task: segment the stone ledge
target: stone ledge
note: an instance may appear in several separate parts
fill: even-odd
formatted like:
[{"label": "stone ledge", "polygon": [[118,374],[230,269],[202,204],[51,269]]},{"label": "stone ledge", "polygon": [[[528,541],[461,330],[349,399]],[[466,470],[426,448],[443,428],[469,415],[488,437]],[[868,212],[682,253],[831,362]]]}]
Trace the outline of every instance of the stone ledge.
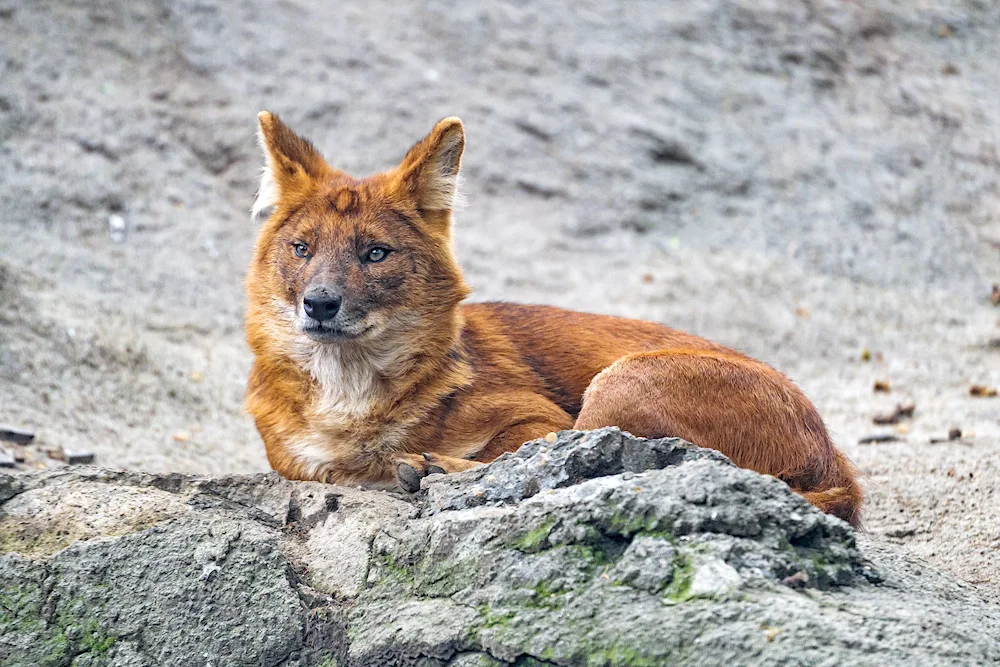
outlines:
[{"label": "stone ledge", "polygon": [[277,665],[296,667],[319,665],[710,665],[751,659],[769,664],[917,664],[986,663],[1000,658],[1000,611],[919,561],[856,538],[850,526],[813,508],[779,480],[737,468],[720,455],[674,439],[641,440],[612,428],[588,433],[565,431],[553,442],[535,441],[485,467],[460,474],[425,478],[421,493],[410,495],[289,481],[272,474],[212,478],[78,468],[0,476],[0,648],[0,665]]}]

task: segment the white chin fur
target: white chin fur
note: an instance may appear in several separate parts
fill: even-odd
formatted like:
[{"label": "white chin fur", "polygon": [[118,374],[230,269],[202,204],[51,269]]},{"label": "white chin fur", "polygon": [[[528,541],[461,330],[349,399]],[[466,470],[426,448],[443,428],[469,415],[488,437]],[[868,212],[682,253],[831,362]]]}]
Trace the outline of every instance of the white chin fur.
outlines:
[{"label": "white chin fur", "polygon": [[[313,340],[300,330],[304,313],[298,308],[275,298],[272,304],[275,325],[271,335],[299,367],[309,373],[319,386],[320,391],[312,408],[316,416],[341,417],[358,417],[369,413],[382,393],[384,380],[403,371],[412,352],[407,347],[393,340],[384,340],[380,337],[324,343]],[[376,314],[366,319],[364,325],[358,322],[358,329],[370,328],[377,332],[383,330],[387,322]]]}]

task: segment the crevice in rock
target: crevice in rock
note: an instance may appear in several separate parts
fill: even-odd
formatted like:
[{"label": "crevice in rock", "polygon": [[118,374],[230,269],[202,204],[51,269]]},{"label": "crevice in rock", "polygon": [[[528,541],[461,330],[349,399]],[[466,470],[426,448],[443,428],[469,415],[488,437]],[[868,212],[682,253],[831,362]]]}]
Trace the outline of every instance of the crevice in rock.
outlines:
[{"label": "crevice in rock", "polygon": [[270,528],[281,528],[282,524],[271,515],[256,507],[242,503],[206,490],[202,490],[189,498],[186,503],[195,510],[223,509],[239,513],[251,520],[262,524]]}]

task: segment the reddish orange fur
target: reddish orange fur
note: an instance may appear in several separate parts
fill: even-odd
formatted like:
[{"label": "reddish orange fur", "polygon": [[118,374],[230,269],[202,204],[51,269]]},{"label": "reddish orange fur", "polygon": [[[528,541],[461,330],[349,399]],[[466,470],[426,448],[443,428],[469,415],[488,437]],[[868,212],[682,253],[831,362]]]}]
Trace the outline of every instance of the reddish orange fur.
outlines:
[{"label": "reddish orange fur", "polygon": [[[459,120],[446,118],[391,171],[360,180],[330,168],[307,142],[297,137],[273,115],[261,113],[262,141],[278,193],[275,211],[261,230],[247,279],[247,339],[256,357],[248,385],[247,405],[264,440],[271,465],[285,477],[343,483],[395,484],[397,465],[403,461],[422,471],[432,465],[451,473],[491,459],[554,430],[614,425],[644,437],[678,436],[725,453],[735,464],[779,477],[819,508],[858,524],[862,498],[852,463],[835,448],[815,408],[789,379],[764,364],[710,341],[656,324],[545,307],[497,303],[459,305],[468,292],[451,251],[451,200],[465,136]],[[358,304],[359,322],[372,325],[355,339],[329,343],[312,342],[296,328],[295,313],[307,283],[328,280],[343,288],[346,303]],[[355,256],[368,240],[395,248],[384,262],[366,265]],[[315,253],[305,260],[292,255],[288,244],[307,237]]]}]

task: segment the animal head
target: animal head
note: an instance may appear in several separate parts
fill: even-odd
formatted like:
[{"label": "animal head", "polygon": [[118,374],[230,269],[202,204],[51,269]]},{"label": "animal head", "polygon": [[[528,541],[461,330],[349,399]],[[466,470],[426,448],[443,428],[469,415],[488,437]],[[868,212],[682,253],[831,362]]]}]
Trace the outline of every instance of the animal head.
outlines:
[{"label": "animal head", "polygon": [[295,134],[272,113],[259,113],[259,139],[266,160],[253,215],[273,207],[273,212],[261,228],[247,280],[248,306],[248,335],[253,348],[256,336],[266,336],[288,347],[313,351],[324,346],[375,345],[386,349],[402,334],[419,337],[420,332],[449,324],[468,291],[452,252],[451,223],[465,138],[462,122],[455,116],[439,121],[428,135],[412,147],[399,165],[389,171],[359,179],[330,166],[311,143]]}]

